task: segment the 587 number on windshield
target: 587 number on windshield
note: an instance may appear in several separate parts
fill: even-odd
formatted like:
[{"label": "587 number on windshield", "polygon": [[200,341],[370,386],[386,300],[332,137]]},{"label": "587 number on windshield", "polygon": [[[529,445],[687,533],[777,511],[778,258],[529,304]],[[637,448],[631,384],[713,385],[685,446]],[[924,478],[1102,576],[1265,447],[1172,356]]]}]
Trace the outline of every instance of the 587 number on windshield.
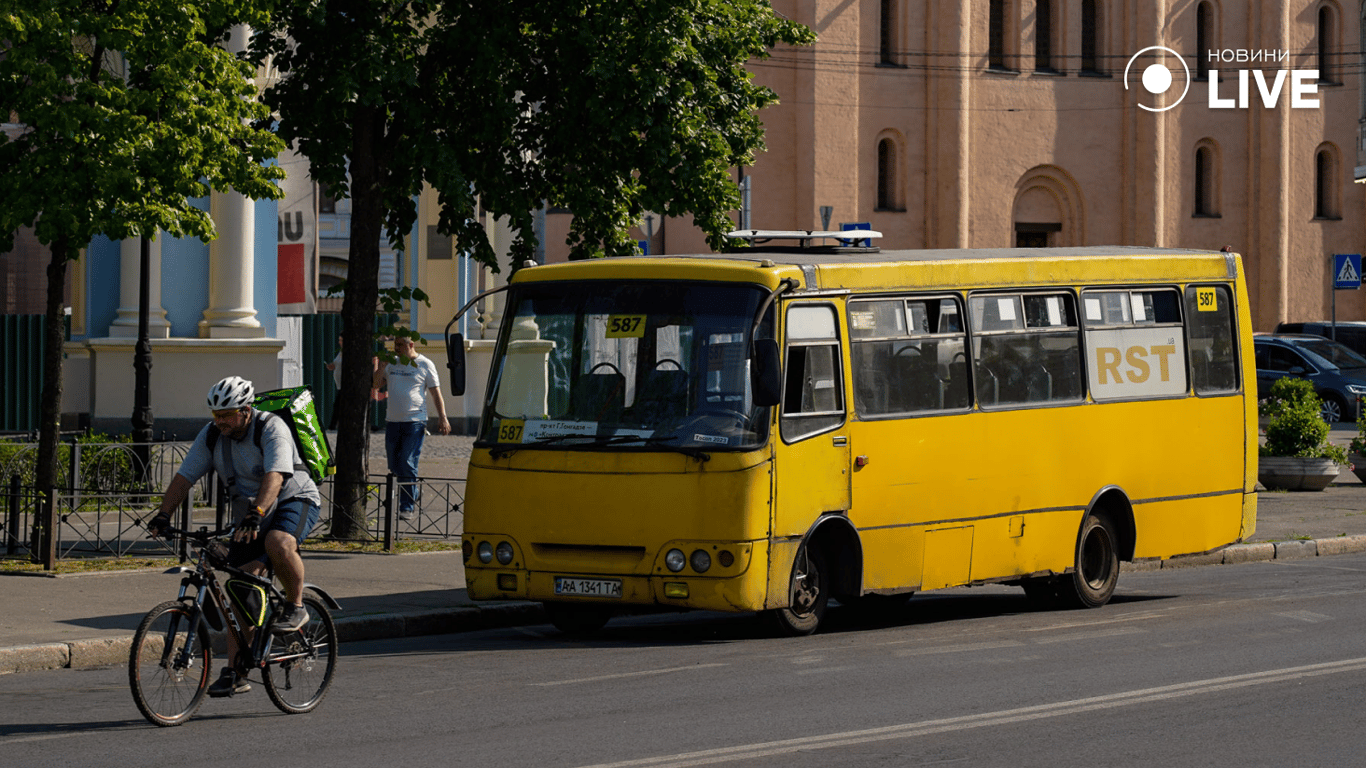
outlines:
[{"label": "587 number on windshield", "polygon": [[608,317],[605,338],[644,338],[646,315],[612,315]]}]

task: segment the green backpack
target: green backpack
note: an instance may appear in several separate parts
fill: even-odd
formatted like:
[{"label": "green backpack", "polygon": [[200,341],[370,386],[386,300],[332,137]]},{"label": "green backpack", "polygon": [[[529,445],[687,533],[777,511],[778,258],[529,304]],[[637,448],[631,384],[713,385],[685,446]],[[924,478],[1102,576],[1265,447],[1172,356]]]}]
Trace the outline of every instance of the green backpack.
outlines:
[{"label": "green backpack", "polygon": [[[335,465],[331,449],[324,431],[317,416],[312,393],[309,387],[303,386],[259,393],[254,397],[253,405],[256,409],[274,414],[279,417],[288,425],[303,466],[315,483],[321,482],[325,477],[335,473]],[[211,454],[215,448],[220,432],[212,427],[206,436],[208,448]],[[257,449],[261,448],[262,421],[256,420],[253,430],[253,441]]]}]

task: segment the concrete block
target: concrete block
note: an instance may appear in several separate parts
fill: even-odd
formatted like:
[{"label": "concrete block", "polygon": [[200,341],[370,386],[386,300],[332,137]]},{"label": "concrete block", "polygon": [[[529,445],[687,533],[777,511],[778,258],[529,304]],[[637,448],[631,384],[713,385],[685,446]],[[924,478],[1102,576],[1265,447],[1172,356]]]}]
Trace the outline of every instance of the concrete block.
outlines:
[{"label": "concrete block", "polygon": [[1254,544],[1242,544],[1232,545],[1224,549],[1224,564],[1234,564],[1251,562],[1270,561],[1276,557],[1275,545],[1271,543],[1256,543]]},{"label": "concrete block", "polygon": [[1299,559],[1312,558],[1318,556],[1317,542],[1313,540],[1294,540],[1294,541],[1275,542],[1275,559]]},{"label": "concrete block", "polygon": [[1321,539],[1317,540],[1317,551],[1320,556],[1343,554],[1366,551],[1366,535],[1355,535]]},{"label": "concrete block", "polygon": [[0,648],[0,674],[6,674],[64,668],[69,664],[69,646],[64,643],[53,643]]},{"label": "concrete block", "polygon": [[69,667],[75,669],[109,666],[128,663],[132,637],[131,635],[120,638],[111,638],[74,641],[69,644]]},{"label": "concrete block", "polygon": [[1212,553],[1178,556],[1162,561],[1162,569],[1182,568],[1215,565],[1219,565],[1223,563],[1224,556],[1223,549]]}]

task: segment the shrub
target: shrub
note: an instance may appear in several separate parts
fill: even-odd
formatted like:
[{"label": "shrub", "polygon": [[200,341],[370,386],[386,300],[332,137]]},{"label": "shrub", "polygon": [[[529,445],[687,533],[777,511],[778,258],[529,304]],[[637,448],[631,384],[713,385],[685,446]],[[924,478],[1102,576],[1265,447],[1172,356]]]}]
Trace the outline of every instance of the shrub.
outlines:
[{"label": "shrub", "polygon": [[1327,442],[1330,427],[1321,416],[1321,401],[1314,391],[1312,383],[1305,379],[1285,376],[1272,386],[1270,400],[1263,406],[1272,419],[1266,429],[1266,442],[1259,453],[1268,456],[1317,458],[1328,458],[1340,464],[1347,464],[1346,451]]}]

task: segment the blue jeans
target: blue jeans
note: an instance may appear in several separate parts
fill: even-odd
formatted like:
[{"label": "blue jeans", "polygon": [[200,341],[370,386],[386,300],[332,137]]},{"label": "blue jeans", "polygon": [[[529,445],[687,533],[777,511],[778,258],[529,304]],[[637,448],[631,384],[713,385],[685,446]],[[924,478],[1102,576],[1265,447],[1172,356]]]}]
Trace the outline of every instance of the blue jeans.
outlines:
[{"label": "blue jeans", "polygon": [[415,503],[420,497],[420,489],[416,483],[420,456],[425,434],[425,422],[398,422],[388,421],[386,425],[386,447],[389,471],[395,475],[400,485],[400,512],[412,512]]}]

